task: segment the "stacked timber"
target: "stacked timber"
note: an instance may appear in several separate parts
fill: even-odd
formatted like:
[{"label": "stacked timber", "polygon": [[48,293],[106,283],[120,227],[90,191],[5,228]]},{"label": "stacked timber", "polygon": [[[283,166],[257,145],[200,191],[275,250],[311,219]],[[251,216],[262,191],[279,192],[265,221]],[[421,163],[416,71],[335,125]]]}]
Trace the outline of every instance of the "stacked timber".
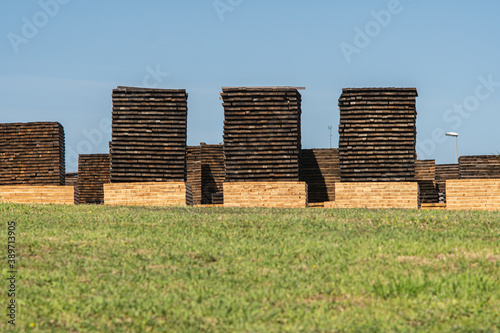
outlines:
[{"label": "stacked timber", "polygon": [[186,153],[187,95],[186,90],[149,89],[141,88],[119,87],[113,91],[112,135],[111,154],[111,181],[115,183],[146,182],[185,182]]},{"label": "stacked timber", "polygon": [[438,190],[436,184],[436,167],[435,160],[417,160],[415,163],[415,180],[418,182],[420,191],[420,197],[421,203],[427,204],[438,203],[439,201],[438,194]]},{"label": "stacked timber", "polygon": [[104,204],[104,184],[110,183],[110,154],[93,154],[91,155],[79,155],[78,187],[79,199],[79,204]]},{"label": "stacked timber", "polygon": [[225,87],[222,95],[225,116],[224,127],[224,151],[226,171],[225,182],[285,181],[298,181],[300,172],[301,128],[301,96],[296,88],[286,87],[259,87],[249,88],[241,87],[231,88]]},{"label": "stacked timber", "polygon": [[186,150],[186,181],[192,188],[193,204],[198,205],[202,204],[202,173],[201,150],[201,146],[188,146]]},{"label": "stacked timber", "polygon": [[301,162],[302,160],[301,171],[301,179],[307,183],[309,193],[308,197],[309,203],[315,203],[331,201],[335,201],[335,183],[340,181],[340,169],[338,153],[338,149],[306,149],[308,150],[302,150]]},{"label": "stacked timber", "polygon": [[79,204],[78,182],[78,174],[77,172],[74,172],[70,173],[66,173],[65,178],[65,186],[70,186],[74,187],[74,190],[75,204]]},{"label": "stacked timber", "polygon": [[224,146],[220,144],[210,145],[201,143],[202,181],[202,204],[223,204],[223,185],[225,178],[224,151],[223,152]]},{"label": "stacked timber", "polygon": [[187,156],[186,160],[187,166],[187,183],[191,185],[193,190],[193,200],[194,204],[201,204],[205,205],[218,204],[223,204],[223,185],[225,177],[225,171],[223,145],[208,145],[201,142],[201,146],[187,147]]},{"label": "stacked timber", "polygon": [[0,185],[35,185],[39,186],[50,185],[57,186],[65,184],[65,140],[63,127],[60,123],[54,122],[36,122],[34,123],[20,123],[0,124]]},{"label": "stacked timber", "polygon": [[440,165],[435,165],[436,180],[436,184],[438,192],[439,200],[440,203],[446,203],[446,180],[454,180],[459,179],[459,164],[444,164]]},{"label": "stacked timber", "polygon": [[496,179],[500,178],[500,156],[492,155],[481,155],[477,156],[463,156],[459,158],[460,179]]},{"label": "stacked timber", "polygon": [[375,182],[414,181],[416,153],[415,149],[416,141],[416,98],[418,94],[416,88],[346,88],[339,99],[340,115],[339,136],[339,155],[341,174],[341,181],[346,182]]}]

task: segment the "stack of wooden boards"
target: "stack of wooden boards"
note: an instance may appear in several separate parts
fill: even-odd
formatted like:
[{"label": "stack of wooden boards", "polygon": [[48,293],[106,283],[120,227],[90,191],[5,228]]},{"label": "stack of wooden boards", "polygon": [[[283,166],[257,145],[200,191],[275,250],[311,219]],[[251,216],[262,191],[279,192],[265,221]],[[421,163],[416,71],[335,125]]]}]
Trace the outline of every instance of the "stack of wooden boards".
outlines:
[{"label": "stack of wooden boards", "polygon": [[187,100],[188,96],[185,90],[147,89],[141,88],[119,87],[113,91],[112,133],[111,154],[111,182],[116,183],[143,182],[164,182],[168,181],[179,182],[185,182],[187,119]]},{"label": "stack of wooden boards", "polygon": [[225,177],[225,171],[223,147],[221,144],[209,145],[203,143],[199,146],[191,146],[187,148],[187,183],[193,186],[193,200],[195,204],[223,204],[223,185]]},{"label": "stack of wooden boards", "polygon": [[439,203],[438,192],[436,184],[436,167],[435,160],[417,160],[415,164],[415,179],[418,183],[420,192],[420,200],[422,204],[431,203]]},{"label": "stack of wooden boards", "polygon": [[72,186],[74,189],[74,204],[79,204],[78,182],[78,173],[76,172],[72,172],[70,173],[66,173],[65,178],[65,186]]},{"label": "stack of wooden boards", "polygon": [[301,179],[308,184],[308,197],[309,203],[315,203],[331,201],[335,201],[335,182],[340,182],[340,169],[338,153],[338,149],[307,149],[302,151],[301,159],[302,163],[301,170]]},{"label": "stack of wooden boards", "polygon": [[55,122],[36,122],[34,123],[20,123],[0,124],[0,185],[52,185],[54,186],[65,185],[65,139],[63,126],[59,123]]},{"label": "stack of wooden boards", "polygon": [[436,180],[436,184],[438,192],[439,200],[440,203],[446,203],[446,180],[454,180],[459,179],[459,164],[439,164],[435,166]]},{"label": "stack of wooden boards", "polygon": [[339,136],[339,157],[342,182],[379,182],[415,181],[416,139],[416,98],[418,94],[416,88],[345,88],[339,100],[340,114]]},{"label": "stack of wooden boards", "polygon": [[186,182],[192,186],[193,205],[202,205],[202,165],[200,154],[201,155],[201,146],[188,146],[186,150]]},{"label": "stack of wooden boards", "polygon": [[110,158],[109,154],[95,154],[91,155],[80,155],[79,159],[78,182],[79,204],[104,204],[104,191],[103,184],[110,183]]},{"label": "stack of wooden boards", "polygon": [[460,179],[496,179],[500,178],[500,156],[492,155],[481,155],[477,156],[463,156],[459,158]]},{"label": "stack of wooden boards", "polygon": [[285,87],[256,87],[252,88],[238,87],[232,88],[224,87],[222,95],[225,116],[224,125],[224,150],[226,170],[225,182],[285,181],[299,181],[299,176],[301,141],[301,96],[297,88]]}]

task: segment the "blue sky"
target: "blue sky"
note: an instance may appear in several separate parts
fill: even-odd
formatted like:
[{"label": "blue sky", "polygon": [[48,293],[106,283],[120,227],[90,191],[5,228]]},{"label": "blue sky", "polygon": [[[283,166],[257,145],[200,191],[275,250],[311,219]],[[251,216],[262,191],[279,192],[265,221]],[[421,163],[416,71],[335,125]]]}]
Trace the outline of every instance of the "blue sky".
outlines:
[{"label": "blue sky", "polygon": [[186,89],[189,93],[188,108],[188,145],[222,142],[223,110],[219,96],[222,86],[303,86],[302,144],[304,148],[320,148],[329,146],[328,124],[333,126],[333,147],[338,145],[338,99],[343,87],[417,87],[418,93],[418,159],[436,159],[438,163],[453,163],[455,158],[455,140],[442,137],[445,131],[459,132],[459,155],[490,154],[500,152],[500,27],[498,22],[500,2],[492,0],[480,1],[372,0],[368,1],[228,0],[105,0],[63,0],[21,1],[4,0],[0,4],[0,122],[60,121],[66,133],[68,171],[76,171],[76,153],[107,153],[110,138],[111,92],[117,85]]}]

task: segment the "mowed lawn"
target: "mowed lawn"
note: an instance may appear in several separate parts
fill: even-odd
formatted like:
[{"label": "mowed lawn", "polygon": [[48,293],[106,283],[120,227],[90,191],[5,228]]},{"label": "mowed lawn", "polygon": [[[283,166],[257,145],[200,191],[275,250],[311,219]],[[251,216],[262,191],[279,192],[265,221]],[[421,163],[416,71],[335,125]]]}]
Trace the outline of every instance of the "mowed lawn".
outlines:
[{"label": "mowed lawn", "polygon": [[[3,234],[0,239],[7,243],[7,221],[16,221],[19,269],[17,285],[17,331],[22,332],[281,332],[388,332],[500,332],[500,213],[430,211],[301,209],[145,208],[89,206],[68,207],[0,204],[0,211]],[[0,331],[8,331],[7,319],[3,314]],[[1,276],[7,276],[7,264],[4,260]],[[2,292],[3,309],[8,301],[6,292]]]}]

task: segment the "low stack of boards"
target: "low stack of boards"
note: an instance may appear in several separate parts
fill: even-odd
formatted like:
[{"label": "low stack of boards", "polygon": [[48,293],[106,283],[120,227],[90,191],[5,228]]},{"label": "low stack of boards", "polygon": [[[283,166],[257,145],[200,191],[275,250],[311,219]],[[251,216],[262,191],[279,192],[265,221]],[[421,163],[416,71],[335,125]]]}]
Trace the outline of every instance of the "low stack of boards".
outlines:
[{"label": "low stack of boards", "polygon": [[78,182],[78,173],[76,172],[72,172],[70,173],[66,173],[65,178],[65,186],[70,186],[74,187],[74,204],[79,204]]},{"label": "low stack of boards", "polygon": [[35,122],[33,123],[20,123],[0,124],[0,185],[31,185],[44,186],[46,185],[61,186],[65,185],[65,139],[63,126],[59,123],[55,122]]},{"label": "low stack of boards", "polygon": [[79,204],[104,204],[104,191],[103,184],[110,183],[110,154],[94,154],[92,155],[79,155],[78,187],[79,199]]},{"label": "low stack of boards", "polygon": [[308,184],[308,199],[309,203],[318,203],[330,201],[335,201],[335,183],[340,181],[340,169],[338,153],[338,149],[307,149],[302,151],[301,159],[302,163],[301,170],[301,179]]},{"label": "low stack of boards", "polygon": [[415,164],[415,180],[419,183],[420,197],[421,203],[426,204],[433,204],[439,202],[437,186],[436,185],[436,167],[435,160],[417,160]]},{"label": "low stack of boards", "polygon": [[116,183],[145,182],[185,182],[187,121],[187,100],[188,96],[185,90],[150,89],[125,87],[119,87],[113,91],[112,133],[111,154],[111,182]]},{"label": "low stack of boards", "polygon": [[209,145],[201,142],[200,146],[187,147],[187,183],[191,185],[193,189],[193,200],[195,204],[212,205],[219,205],[223,204],[223,185],[225,177],[225,171],[223,145],[219,144]]},{"label": "low stack of boards", "polygon": [[203,143],[201,144],[202,180],[202,204],[223,204],[223,185],[225,178],[225,170],[223,144],[208,145]]},{"label": "low stack of boards", "polygon": [[193,202],[194,205],[202,205],[202,173],[201,150],[201,146],[188,146],[186,150],[186,182],[191,185],[192,190]]},{"label": "low stack of boards", "polygon": [[342,182],[386,182],[415,181],[416,139],[416,98],[418,94],[416,88],[345,88],[339,100],[340,114],[339,136],[339,157]]},{"label": "low stack of boards", "polygon": [[463,156],[459,158],[460,179],[496,179],[500,178],[500,156],[494,155],[481,155],[477,156]]},{"label": "low stack of boards", "polygon": [[447,201],[446,205],[448,210],[475,210],[500,211],[500,179],[480,179],[477,178],[473,179],[447,180],[446,183]]},{"label": "low stack of boards", "polygon": [[459,179],[459,164],[439,164],[435,166],[436,184],[438,192],[439,199],[439,203],[446,203],[446,180],[454,180]]},{"label": "low stack of boards", "polygon": [[335,193],[336,202],[325,202],[325,208],[357,208],[380,209],[392,208],[403,209],[420,209],[419,190],[418,182],[342,182],[336,184]]},{"label": "low stack of boards", "polygon": [[226,170],[225,182],[285,181],[299,181],[299,176],[301,141],[301,96],[296,87],[257,87],[251,88],[239,87],[231,88],[225,87],[221,94],[223,101],[225,119],[224,124],[224,150]]}]

